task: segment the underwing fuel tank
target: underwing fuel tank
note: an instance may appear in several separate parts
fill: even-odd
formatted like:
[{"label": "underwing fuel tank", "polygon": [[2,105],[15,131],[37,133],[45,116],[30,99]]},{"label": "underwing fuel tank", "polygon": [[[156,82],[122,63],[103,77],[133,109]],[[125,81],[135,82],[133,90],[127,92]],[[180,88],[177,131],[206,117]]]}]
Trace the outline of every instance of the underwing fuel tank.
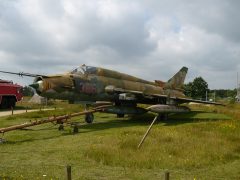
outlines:
[{"label": "underwing fuel tank", "polygon": [[147,108],[149,111],[157,113],[183,113],[188,112],[191,110],[187,107],[183,106],[165,105],[160,104],[158,105],[154,105]]},{"label": "underwing fuel tank", "polygon": [[107,107],[102,110],[102,112],[110,113],[115,114],[137,114],[135,115],[139,114],[143,114],[147,112],[147,110],[143,108],[137,107],[120,106],[109,106],[111,107]]}]

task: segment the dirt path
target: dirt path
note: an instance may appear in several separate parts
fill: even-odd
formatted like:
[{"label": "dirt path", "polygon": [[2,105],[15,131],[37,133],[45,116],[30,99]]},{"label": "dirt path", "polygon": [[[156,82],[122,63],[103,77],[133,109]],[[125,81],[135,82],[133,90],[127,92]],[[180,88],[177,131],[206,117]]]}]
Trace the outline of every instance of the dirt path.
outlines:
[{"label": "dirt path", "polygon": [[[1,111],[0,113],[0,117],[12,115],[12,111],[10,110],[8,111]],[[21,114],[26,113],[26,110],[14,110],[13,114],[15,115],[16,114]],[[35,112],[40,110],[38,109],[33,109],[31,110],[27,110],[27,112]],[[47,109],[40,109],[43,111],[54,110],[54,108],[49,108]]]}]

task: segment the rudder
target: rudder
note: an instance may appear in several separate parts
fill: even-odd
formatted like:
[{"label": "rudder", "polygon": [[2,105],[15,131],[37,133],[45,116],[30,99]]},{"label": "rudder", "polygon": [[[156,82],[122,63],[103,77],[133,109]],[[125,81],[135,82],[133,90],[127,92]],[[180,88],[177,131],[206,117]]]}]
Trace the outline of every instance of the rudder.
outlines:
[{"label": "rudder", "polygon": [[186,67],[182,67],[172,78],[167,81],[164,87],[164,89],[170,89],[181,90],[182,92],[183,88],[183,87],[186,75],[188,71],[188,68]]}]

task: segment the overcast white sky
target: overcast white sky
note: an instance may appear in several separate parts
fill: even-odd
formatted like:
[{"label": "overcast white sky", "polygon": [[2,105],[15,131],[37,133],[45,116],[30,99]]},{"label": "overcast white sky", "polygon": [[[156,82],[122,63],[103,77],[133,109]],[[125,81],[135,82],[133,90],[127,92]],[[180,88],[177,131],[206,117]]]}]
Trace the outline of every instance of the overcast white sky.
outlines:
[{"label": "overcast white sky", "polygon": [[[210,88],[235,88],[237,71],[240,71],[240,0],[201,0],[197,1],[185,0],[77,0],[0,0],[0,70],[46,74],[61,73],[72,69],[76,66],[83,64],[108,68],[134,75],[149,80],[161,79],[167,80],[184,65],[190,69],[186,81],[191,81],[198,76],[202,76],[208,83]],[[32,78],[22,78],[0,74],[0,79],[10,79],[22,84],[31,83]]]}]

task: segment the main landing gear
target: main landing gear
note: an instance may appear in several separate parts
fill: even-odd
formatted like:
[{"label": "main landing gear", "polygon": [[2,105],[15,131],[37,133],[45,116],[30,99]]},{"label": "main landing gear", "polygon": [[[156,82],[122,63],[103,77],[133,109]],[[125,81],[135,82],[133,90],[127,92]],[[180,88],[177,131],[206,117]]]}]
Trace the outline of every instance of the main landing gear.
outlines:
[{"label": "main landing gear", "polygon": [[167,121],[168,119],[168,114],[166,113],[162,114],[159,114],[157,120],[162,121]]},{"label": "main landing gear", "polygon": [[94,118],[94,117],[93,113],[89,113],[85,115],[85,122],[90,124],[91,123],[93,122]]},{"label": "main landing gear", "polygon": [[123,118],[124,116],[124,114],[117,114],[117,118]]}]

